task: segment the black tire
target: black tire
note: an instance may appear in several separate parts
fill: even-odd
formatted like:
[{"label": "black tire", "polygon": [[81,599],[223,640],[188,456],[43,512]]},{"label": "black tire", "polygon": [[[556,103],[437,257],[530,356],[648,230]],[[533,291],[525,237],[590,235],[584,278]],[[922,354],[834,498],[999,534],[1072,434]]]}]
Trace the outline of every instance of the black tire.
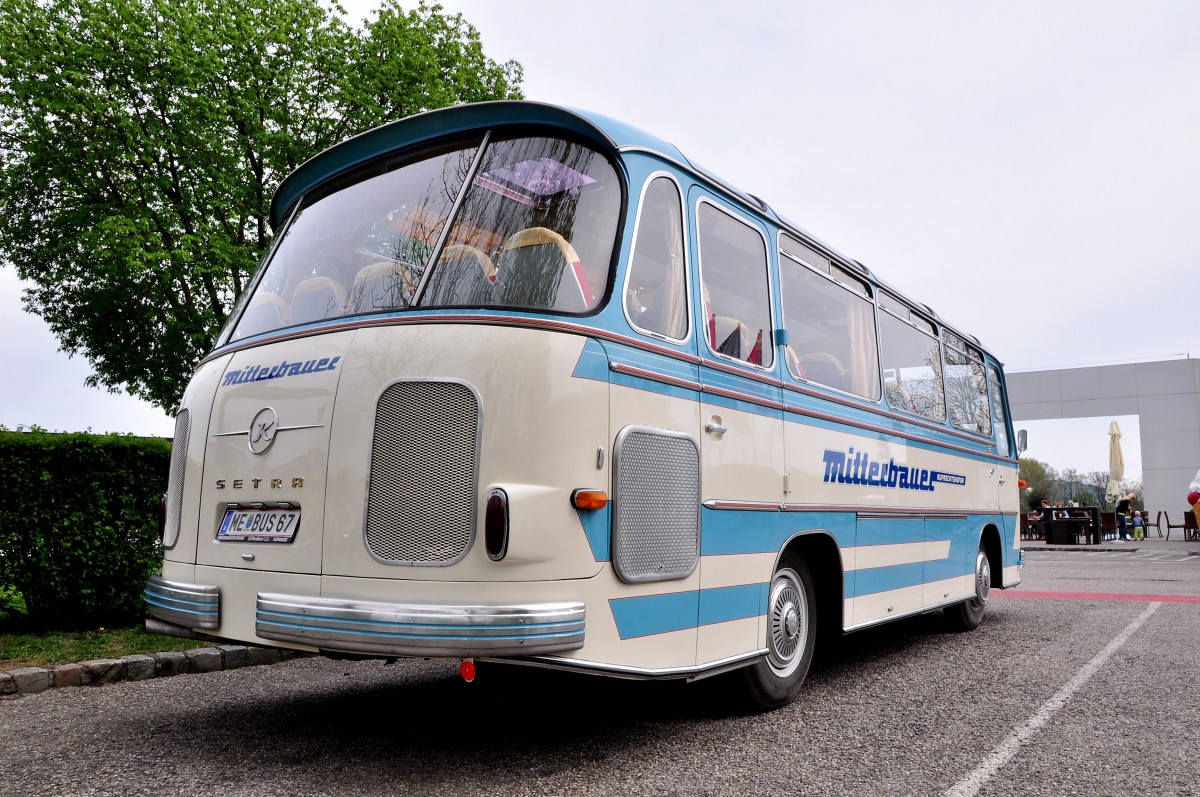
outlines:
[{"label": "black tire", "polygon": [[768,711],[783,707],[795,699],[807,675],[812,661],[817,631],[816,596],[813,579],[805,563],[793,557],[784,557],[772,580],[769,594],[766,648],[767,655],[742,670],[744,693],[751,710]]},{"label": "black tire", "polygon": [[991,587],[991,570],[990,563],[982,544],[977,552],[975,571],[975,594],[972,598],[944,609],[943,613],[947,627],[953,631],[970,631],[978,627],[983,619]]}]

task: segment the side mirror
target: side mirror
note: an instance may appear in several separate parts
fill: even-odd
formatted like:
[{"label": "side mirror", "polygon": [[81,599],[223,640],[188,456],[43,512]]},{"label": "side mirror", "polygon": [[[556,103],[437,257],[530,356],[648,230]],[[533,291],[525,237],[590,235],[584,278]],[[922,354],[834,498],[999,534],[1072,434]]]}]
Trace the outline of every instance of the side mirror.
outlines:
[{"label": "side mirror", "polygon": [[1017,450],[1019,454],[1028,449],[1028,439],[1027,430],[1022,429],[1017,431]]}]

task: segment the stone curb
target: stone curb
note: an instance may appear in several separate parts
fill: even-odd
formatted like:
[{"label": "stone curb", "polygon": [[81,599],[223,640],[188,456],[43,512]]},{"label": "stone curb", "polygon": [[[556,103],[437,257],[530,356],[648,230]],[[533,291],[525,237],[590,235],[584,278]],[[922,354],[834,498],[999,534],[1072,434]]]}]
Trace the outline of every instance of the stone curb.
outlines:
[{"label": "stone curb", "polygon": [[1165,550],[1154,547],[1140,547],[1136,545],[1128,545],[1117,547],[1085,545],[1053,545],[1034,548],[1022,547],[1026,551],[1083,552],[1091,553],[1100,552],[1123,552],[1127,553],[1153,550],[1157,552],[1178,554],[1189,556],[1200,556],[1200,550],[1187,550],[1183,549],[1173,550]]},{"label": "stone curb", "polygon": [[115,659],[101,659],[44,667],[28,667],[0,672],[0,699],[40,693],[54,688],[96,686],[125,681],[139,681],[190,673],[202,673],[269,664],[312,655],[302,652],[238,645],[222,645],[211,647],[200,647],[181,652],[130,655]]}]

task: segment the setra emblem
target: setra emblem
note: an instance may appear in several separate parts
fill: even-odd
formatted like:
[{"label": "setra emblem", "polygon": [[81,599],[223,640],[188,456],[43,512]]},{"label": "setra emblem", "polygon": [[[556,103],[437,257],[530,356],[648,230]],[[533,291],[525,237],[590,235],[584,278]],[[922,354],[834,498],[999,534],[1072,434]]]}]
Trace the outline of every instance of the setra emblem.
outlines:
[{"label": "setra emblem", "polygon": [[280,426],[278,414],[272,407],[264,407],[255,414],[248,429],[213,434],[213,437],[227,437],[246,436],[249,450],[254,454],[259,455],[263,454],[271,448],[278,433],[285,431],[320,428],[323,424],[312,424],[289,426]]},{"label": "setra emblem", "polygon": [[277,412],[273,408],[265,407],[254,416],[248,432],[248,442],[250,451],[255,454],[264,454],[273,444],[279,421]]}]

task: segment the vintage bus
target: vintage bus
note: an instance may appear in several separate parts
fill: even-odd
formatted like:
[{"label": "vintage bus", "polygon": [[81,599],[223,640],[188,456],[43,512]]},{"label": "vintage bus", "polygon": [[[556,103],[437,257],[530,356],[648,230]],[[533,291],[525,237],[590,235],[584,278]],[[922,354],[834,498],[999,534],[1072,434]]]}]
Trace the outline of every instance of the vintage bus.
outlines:
[{"label": "vintage bus", "polygon": [[315,156],[283,181],[273,198],[274,245],[189,384],[179,410],[163,525],[164,567],[145,587],[150,630],[346,656],[452,658],[470,678],[474,661],[495,659],[633,678],[697,678],[729,671],[754,706],[773,709],[795,698],[818,641],[918,613],[939,611],[959,630],[979,625],[991,590],[1020,582],[1017,463],[1001,364],[977,341],[749,195],[710,174],[665,141],[603,116],[529,102],[494,102],[437,110],[373,129]]}]

